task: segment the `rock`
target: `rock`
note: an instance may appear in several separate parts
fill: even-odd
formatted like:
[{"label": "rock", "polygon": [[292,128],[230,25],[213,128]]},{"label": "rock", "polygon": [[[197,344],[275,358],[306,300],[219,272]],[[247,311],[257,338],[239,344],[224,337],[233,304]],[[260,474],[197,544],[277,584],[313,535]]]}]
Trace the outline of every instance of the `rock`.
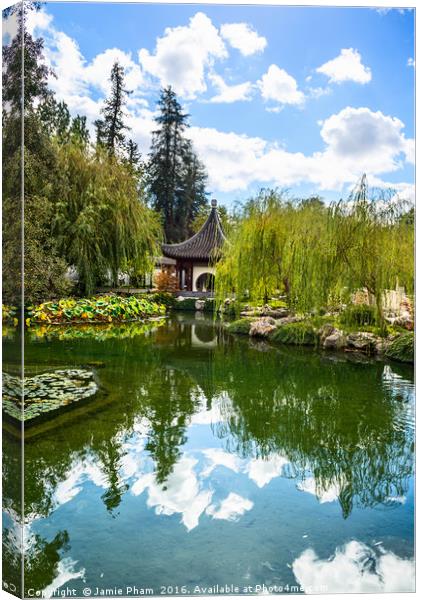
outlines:
[{"label": "rock", "polygon": [[330,336],[335,330],[334,326],[330,324],[325,324],[319,329],[318,333],[320,340],[321,344],[323,345],[326,338]]},{"label": "rock", "polygon": [[203,311],[205,307],[205,300],[196,300],[195,305],[195,309],[199,311]]},{"label": "rock", "polygon": [[333,328],[332,332],[324,338],[323,343],[323,348],[337,350],[342,349],[346,346],[347,342],[347,338],[342,331]]},{"label": "rock", "polygon": [[304,317],[289,316],[285,317],[276,319],[275,323],[278,327],[283,325],[287,325],[293,323],[300,322],[304,320]]},{"label": "rock", "polygon": [[251,323],[249,334],[250,336],[261,337],[267,337],[272,331],[276,329],[276,321],[271,317],[263,317]]},{"label": "rock", "polygon": [[267,316],[275,318],[280,318],[287,317],[289,314],[289,310],[286,308],[280,308],[274,309],[269,306],[270,305],[265,305],[261,310],[261,315],[263,316]]},{"label": "rock", "polygon": [[348,335],[348,346],[356,350],[367,352],[372,352],[376,349],[376,345],[378,340],[377,336],[372,333],[366,332],[353,332]]}]

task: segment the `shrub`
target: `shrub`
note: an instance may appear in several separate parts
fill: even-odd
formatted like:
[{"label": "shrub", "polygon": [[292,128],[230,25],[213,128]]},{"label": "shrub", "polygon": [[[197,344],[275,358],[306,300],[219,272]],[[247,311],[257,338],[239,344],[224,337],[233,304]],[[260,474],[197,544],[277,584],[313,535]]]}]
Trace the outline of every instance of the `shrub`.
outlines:
[{"label": "shrub", "polygon": [[385,354],[388,358],[403,362],[414,363],[414,335],[411,331],[407,333],[403,333],[393,340],[387,349]]},{"label": "shrub", "polygon": [[146,299],[132,296],[126,298],[112,295],[77,299],[70,298],[57,301],[45,302],[36,306],[28,307],[26,325],[29,326],[34,323],[58,323],[75,322],[79,323],[88,322],[96,322],[131,321],[150,316],[163,315],[166,310],[165,306]]},{"label": "shrub", "polygon": [[300,345],[312,345],[316,346],[318,342],[318,335],[312,324],[307,322],[298,322],[282,325],[272,332],[270,339],[277,343]]},{"label": "shrub", "polygon": [[2,304],[2,322],[6,324],[12,324],[15,326],[19,325],[18,324],[18,320],[17,315],[18,315],[18,311],[17,307],[9,305]]},{"label": "shrub", "polygon": [[376,311],[374,306],[363,304],[359,304],[355,305],[350,305],[341,313],[340,317],[340,321],[342,324],[361,327],[362,326],[370,326],[375,325],[376,319]]},{"label": "shrub", "polygon": [[155,292],[144,296],[145,299],[158,304],[164,305],[167,309],[172,308],[176,305],[176,301],[174,297],[171,293],[163,291],[158,291],[160,292]]},{"label": "shrub", "polygon": [[229,333],[237,334],[248,335],[250,330],[251,324],[251,319],[243,318],[232,322],[228,324],[227,329]]},{"label": "shrub", "polygon": [[174,292],[178,290],[178,282],[177,277],[175,272],[167,269],[162,269],[156,274],[154,279],[155,281],[156,288],[160,291]]}]

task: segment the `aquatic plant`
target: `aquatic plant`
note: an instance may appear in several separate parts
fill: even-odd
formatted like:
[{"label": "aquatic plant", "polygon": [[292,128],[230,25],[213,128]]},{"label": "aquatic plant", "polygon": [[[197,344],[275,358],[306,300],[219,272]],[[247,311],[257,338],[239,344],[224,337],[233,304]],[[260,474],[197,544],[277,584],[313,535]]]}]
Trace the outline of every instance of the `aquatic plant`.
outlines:
[{"label": "aquatic plant", "polygon": [[78,323],[89,322],[105,322],[138,320],[147,317],[165,314],[166,310],[165,306],[149,300],[132,296],[126,298],[114,295],[78,299],[72,298],[42,303],[36,306],[28,307],[26,322],[28,327],[35,323],[59,323],[74,322]]},{"label": "aquatic plant", "polygon": [[16,326],[18,325],[18,317],[17,319],[18,310],[16,306],[6,305],[7,304],[2,304],[2,323],[4,324],[8,324]]}]

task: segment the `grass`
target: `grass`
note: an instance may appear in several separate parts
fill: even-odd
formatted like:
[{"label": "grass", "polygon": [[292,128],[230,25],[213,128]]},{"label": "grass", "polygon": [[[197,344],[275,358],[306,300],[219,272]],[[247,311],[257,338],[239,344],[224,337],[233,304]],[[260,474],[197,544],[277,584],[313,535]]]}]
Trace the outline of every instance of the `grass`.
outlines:
[{"label": "grass", "polygon": [[247,318],[243,318],[232,322],[228,324],[227,329],[229,333],[245,335],[248,335],[250,330],[252,319]]},{"label": "grass", "polygon": [[407,332],[401,334],[394,340],[390,344],[385,353],[388,358],[403,362],[414,363],[414,332]]},{"label": "grass", "polygon": [[296,345],[311,345],[316,346],[318,343],[318,334],[316,329],[310,321],[302,321],[283,325],[279,327],[270,334],[270,340],[276,343],[280,343]]}]

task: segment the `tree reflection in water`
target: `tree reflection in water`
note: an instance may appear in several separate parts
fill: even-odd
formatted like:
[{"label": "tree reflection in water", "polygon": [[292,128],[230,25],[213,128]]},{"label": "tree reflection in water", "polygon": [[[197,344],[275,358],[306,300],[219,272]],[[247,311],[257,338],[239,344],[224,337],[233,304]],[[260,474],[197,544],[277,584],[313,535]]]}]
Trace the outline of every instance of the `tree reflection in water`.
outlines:
[{"label": "tree reflection in water", "polygon": [[[118,518],[120,504],[129,487],[123,466],[127,457],[127,443],[136,431],[154,465],[155,480],[163,489],[181,456],[191,422],[202,408],[204,398],[208,410],[215,409],[219,416],[212,426],[213,433],[222,440],[227,451],[243,459],[269,459],[279,455],[289,464],[283,475],[296,477],[303,487],[313,480],[315,494],[320,498],[331,488],[336,488],[344,518],[349,517],[354,506],[369,507],[387,503],[390,497],[405,496],[413,469],[412,384],[405,377],[399,378],[399,366],[386,367],[381,363],[360,364],[345,361],[338,363],[312,351],[269,348],[266,344],[258,350],[250,347],[249,340],[228,336],[223,329],[210,322],[176,318],[169,325],[158,328],[150,336],[136,335],[121,340],[112,338],[72,341],[51,340],[43,345],[42,338],[28,346],[27,360],[42,367],[59,360],[63,364],[81,364],[93,358],[105,360],[105,366],[98,373],[108,401],[99,409],[73,419],[70,413],[66,426],[40,434],[27,440],[25,452],[25,511],[29,521],[47,517],[58,507],[58,487],[85,476],[83,469],[95,469],[104,491],[101,497],[107,511]],[[41,587],[57,575],[59,557],[70,542],[66,531],[58,533],[51,541],[34,538],[32,554],[26,565],[26,577]],[[20,515],[19,487],[16,483],[16,443],[7,435],[4,442],[4,472],[5,506],[9,515]],[[19,550],[10,542],[12,534],[5,532],[6,573],[15,564]],[[42,569],[46,578],[37,580]]]}]

